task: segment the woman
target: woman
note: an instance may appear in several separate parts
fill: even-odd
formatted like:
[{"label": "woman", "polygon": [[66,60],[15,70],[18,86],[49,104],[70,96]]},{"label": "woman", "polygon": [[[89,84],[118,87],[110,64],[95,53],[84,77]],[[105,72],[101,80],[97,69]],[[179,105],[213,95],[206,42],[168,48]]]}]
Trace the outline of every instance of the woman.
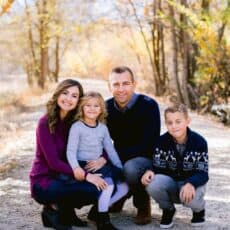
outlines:
[{"label": "woman", "polygon": [[[79,82],[71,79],[67,79],[60,83],[56,89],[52,97],[47,104],[47,112],[39,121],[36,132],[36,153],[30,174],[31,194],[36,201],[44,205],[41,215],[44,226],[62,230],[66,230],[70,229],[72,225],[79,226],[86,226],[86,222],[82,221],[75,215],[74,208],[80,208],[85,205],[91,204],[96,202],[101,192],[97,188],[103,187],[104,180],[95,174],[87,173],[85,177],[81,180],[77,179],[76,172],[73,171],[67,162],[66,157],[66,148],[69,129],[72,123],[77,110],[78,101],[83,95],[83,88]],[[102,156],[97,162],[93,161],[88,166],[88,170],[96,170],[104,165],[106,161]]]}]

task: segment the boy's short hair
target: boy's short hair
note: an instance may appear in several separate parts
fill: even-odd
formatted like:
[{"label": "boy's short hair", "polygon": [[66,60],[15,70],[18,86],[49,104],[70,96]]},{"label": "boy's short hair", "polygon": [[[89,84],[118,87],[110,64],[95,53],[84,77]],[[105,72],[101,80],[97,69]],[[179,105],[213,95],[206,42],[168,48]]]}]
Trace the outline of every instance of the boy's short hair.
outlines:
[{"label": "boy's short hair", "polygon": [[174,96],[169,99],[171,104],[165,109],[164,114],[165,119],[166,119],[166,115],[169,113],[172,113],[179,112],[183,114],[184,114],[185,117],[188,118],[188,110],[186,106],[187,105],[183,105],[185,104],[179,102],[177,98],[177,97]]}]

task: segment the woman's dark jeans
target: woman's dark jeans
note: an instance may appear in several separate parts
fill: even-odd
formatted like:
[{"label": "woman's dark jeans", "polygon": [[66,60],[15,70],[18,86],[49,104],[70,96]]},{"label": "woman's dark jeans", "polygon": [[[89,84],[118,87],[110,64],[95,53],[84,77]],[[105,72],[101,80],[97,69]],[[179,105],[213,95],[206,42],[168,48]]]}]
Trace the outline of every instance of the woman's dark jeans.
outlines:
[{"label": "woman's dark jeans", "polygon": [[83,206],[91,204],[96,203],[101,192],[97,190],[96,186],[88,182],[84,181],[78,181],[71,177],[65,175],[61,175],[56,179],[46,188],[42,188],[39,184],[34,184],[33,189],[34,199],[38,202],[42,204],[55,204],[66,209],[71,208],[80,208]]}]

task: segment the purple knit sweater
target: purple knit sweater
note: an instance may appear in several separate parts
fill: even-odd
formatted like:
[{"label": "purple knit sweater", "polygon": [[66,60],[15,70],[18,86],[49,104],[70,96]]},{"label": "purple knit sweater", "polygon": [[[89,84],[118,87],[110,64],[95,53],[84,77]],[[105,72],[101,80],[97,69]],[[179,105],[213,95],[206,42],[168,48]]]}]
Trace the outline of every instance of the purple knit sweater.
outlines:
[{"label": "purple knit sweater", "polygon": [[54,134],[51,134],[48,127],[48,118],[45,114],[39,121],[36,131],[36,153],[35,157],[30,174],[31,193],[33,197],[33,193],[32,189],[34,184],[36,183],[40,184],[41,187],[46,188],[51,183],[55,176],[61,173],[69,175],[73,175],[73,172],[66,159],[66,150],[68,134],[68,129],[65,123],[60,120],[57,124]]}]

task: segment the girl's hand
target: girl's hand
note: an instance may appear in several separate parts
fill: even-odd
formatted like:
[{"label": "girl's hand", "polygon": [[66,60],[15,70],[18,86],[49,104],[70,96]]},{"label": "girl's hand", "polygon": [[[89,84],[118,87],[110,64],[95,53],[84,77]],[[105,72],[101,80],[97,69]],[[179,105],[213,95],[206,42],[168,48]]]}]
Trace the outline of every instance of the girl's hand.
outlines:
[{"label": "girl's hand", "polygon": [[193,185],[189,183],[186,183],[181,189],[180,194],[180,198],[182,202],[182,203],[187,204],[188,204],[192,201],[195,196],[195,189]]},{"label": "girl's hand", "polygon": [[99,191],[102,190],[106,189],[106,188],[108,185],[104,179],[102,177],[101,179],[101,174],[94,174],[88,173],[86,177],[86,181],[87,181],[95,185]]},{"label": "girl's hand", "polygon": [[85,171],[80,167],[78,167],[73,170],[73,171],[75,179],[79,181],[84,181],[85,179]]},{"label": "girl's hand", "polygon": [[103,167],[106,164],[107,160],[103,157],[101,157],[96,160],[89,161],[84,168],[86,171],[90,172],[94,172],[98,170]]},{"label": "girl's hand", "polygon": [[145,186],[146,186],[154,179],[154,175],[155,175],[153,171],[149,170],[147,170],[144,174],[141,179],[141,183]]}]

